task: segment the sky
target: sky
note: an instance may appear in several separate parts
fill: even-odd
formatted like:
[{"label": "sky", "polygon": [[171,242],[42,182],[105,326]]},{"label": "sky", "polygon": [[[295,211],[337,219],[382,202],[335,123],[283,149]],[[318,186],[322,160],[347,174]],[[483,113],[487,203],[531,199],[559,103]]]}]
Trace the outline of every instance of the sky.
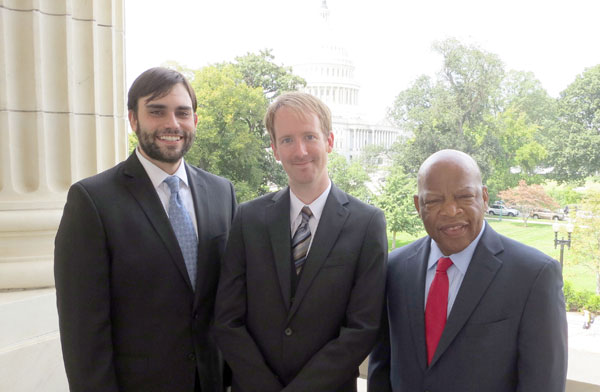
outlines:
[{"label": "sky", "polygon": [[[600,64],[600,0],[506,0],[502,1],[472,0],[327,0],[331,23],[341,44],[347,48],[355,66],[355,80],[361,86],[360,103],[369,118],[382,119],[396,95],[422,74],[433,76],[441,69],[442,58],[431,49],[433,42],[453,38],[495,54],[504,62],[506,70],[531,71],[551,96],[556,97],[586,68]],[[194,69],[267,48],[272,48],[277,64],[289,65],[297,57],[299,44],[311,31],[323,0],[173,0],[165,1],[125,0],[126,76],[128,88],[139,73],[170,60]]]}]

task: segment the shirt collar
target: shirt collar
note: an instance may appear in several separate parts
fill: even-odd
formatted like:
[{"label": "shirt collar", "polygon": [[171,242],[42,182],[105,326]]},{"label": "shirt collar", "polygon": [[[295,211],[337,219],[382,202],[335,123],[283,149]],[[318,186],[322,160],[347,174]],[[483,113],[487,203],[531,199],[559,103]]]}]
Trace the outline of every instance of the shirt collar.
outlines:
[{"label": "shirt collar", "polygon": [[[154,187],[158,188],[170,174],[167,173],[153,163],[144,156],[139,151],[140,147],[138,146],[135,150],[136,155],[144,168],[150,179]],[[189,187],[187,175],[183,158],[176,172],[172,174],[178,177]]]},{"label": "shirt collar", "polygon": [[463,250],[455,254],[448,255],[444,255],[435,241],[431,239],[430,255],[427,268],[429,270],[435,266],[440,257],[449,257],[462,274],[464,275],[470,263],[475,250],[486,226],[485,222],[483,222],[482,227],[477,237]]},{"label": "shirt collar", "polygon": [[[328,178],[328,185],[326,189],[312,203],[307,205],[310,209],[314,217],[319,221],[331,188],[331,182]],[[301,209],[306,205],[296,196],[290,188],[290,214],[291,222],[293,222],[300,213]]]}]

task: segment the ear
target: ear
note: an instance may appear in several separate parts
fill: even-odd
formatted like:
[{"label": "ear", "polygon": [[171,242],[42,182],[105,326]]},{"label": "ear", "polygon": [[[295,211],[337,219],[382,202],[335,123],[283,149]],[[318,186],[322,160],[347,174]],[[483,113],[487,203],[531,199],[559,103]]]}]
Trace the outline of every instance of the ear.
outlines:
[{"label": "ear", "polygon": [[420,211],[419,199],[418,195],[414,195],[413,198],[414,203],[416,211],[418,212],[419,216],[421,216]]},{"label": "ear", "polygon": [[195,128],[197,126],[198,118],[197,114],[195,112],[194,115],[194,124]]},{"label": "ear", "polygon": [[275,158],[277,161],[281,161],[280,160],[277,148],[274,143],[275,142],[271,142],[271,147],[273,151]]},{"label": "ear", "polygon": [[330,132],[327,138],[327,151],[328,153],[332,152],[334,143],[334,136],[333,132]]},{"label": "ear", "polygon": [[487,212],[487,207],[489,200],[489,195],[488,191],[487,186],[482,186],[482,196],[484,203],[484,208]]},{"label": "ear", "polygon": [[138,123],[136,114],[133,110],[129,110],[128,113],[128,117],[131,129],[135,132],[136,132]]}]

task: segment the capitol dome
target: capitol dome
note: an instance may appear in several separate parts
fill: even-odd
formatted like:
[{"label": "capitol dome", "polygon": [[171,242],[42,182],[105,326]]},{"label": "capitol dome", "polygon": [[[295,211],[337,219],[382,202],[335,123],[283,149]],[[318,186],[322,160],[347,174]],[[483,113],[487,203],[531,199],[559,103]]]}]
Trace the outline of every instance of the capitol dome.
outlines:
[{"label": "capitol dome", "polygon": [[318,97],[328,105],[332,113],[333,132],[335,136],[333,149],[350,160],[358,156],[367,145],[378,145],[388,148],[402,135],[402,131],[388,123],[372,123],[365,119],[361,111],[359,96],[361,87],[355,79],[355,68],[351,54],[344,43],[344,37],[334,26],[326,0],[322,0],[319,11],[311,15],[306,22],[307,29],[302,31],[299,43],[294,46],[296,60],[292,61],[293,72],[306,80],[307,84],[302,90]]},{"label": "capitol dome", "polygon": [[318,97],[330,106],[334,116],[358,116],[359,106],[359,93],[360,87],[354,78],[355,66],[347,49],[343,44],[343,38],[336,33],[332,26],[326,0],[322,0],[319,14],[314,21],[308,22],[311,27],[305,37],[304,44],[300,49],[302,61],[297,62],[293,67],[295,73],[303,77],[307,82],[307,87],[303,90]]}]

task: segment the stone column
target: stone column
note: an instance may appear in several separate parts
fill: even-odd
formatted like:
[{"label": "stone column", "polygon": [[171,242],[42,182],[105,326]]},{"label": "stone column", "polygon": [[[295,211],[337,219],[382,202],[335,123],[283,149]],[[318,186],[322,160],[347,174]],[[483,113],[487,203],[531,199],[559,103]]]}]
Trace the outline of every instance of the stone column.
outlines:
[{"label": "stone column", "polygon": [[69,187],[73,182],[111,167],[127,156],[127,127],[125,111],[124,38],[123,0],[0,0],[0,289],[53,287],[53,242]]}]

